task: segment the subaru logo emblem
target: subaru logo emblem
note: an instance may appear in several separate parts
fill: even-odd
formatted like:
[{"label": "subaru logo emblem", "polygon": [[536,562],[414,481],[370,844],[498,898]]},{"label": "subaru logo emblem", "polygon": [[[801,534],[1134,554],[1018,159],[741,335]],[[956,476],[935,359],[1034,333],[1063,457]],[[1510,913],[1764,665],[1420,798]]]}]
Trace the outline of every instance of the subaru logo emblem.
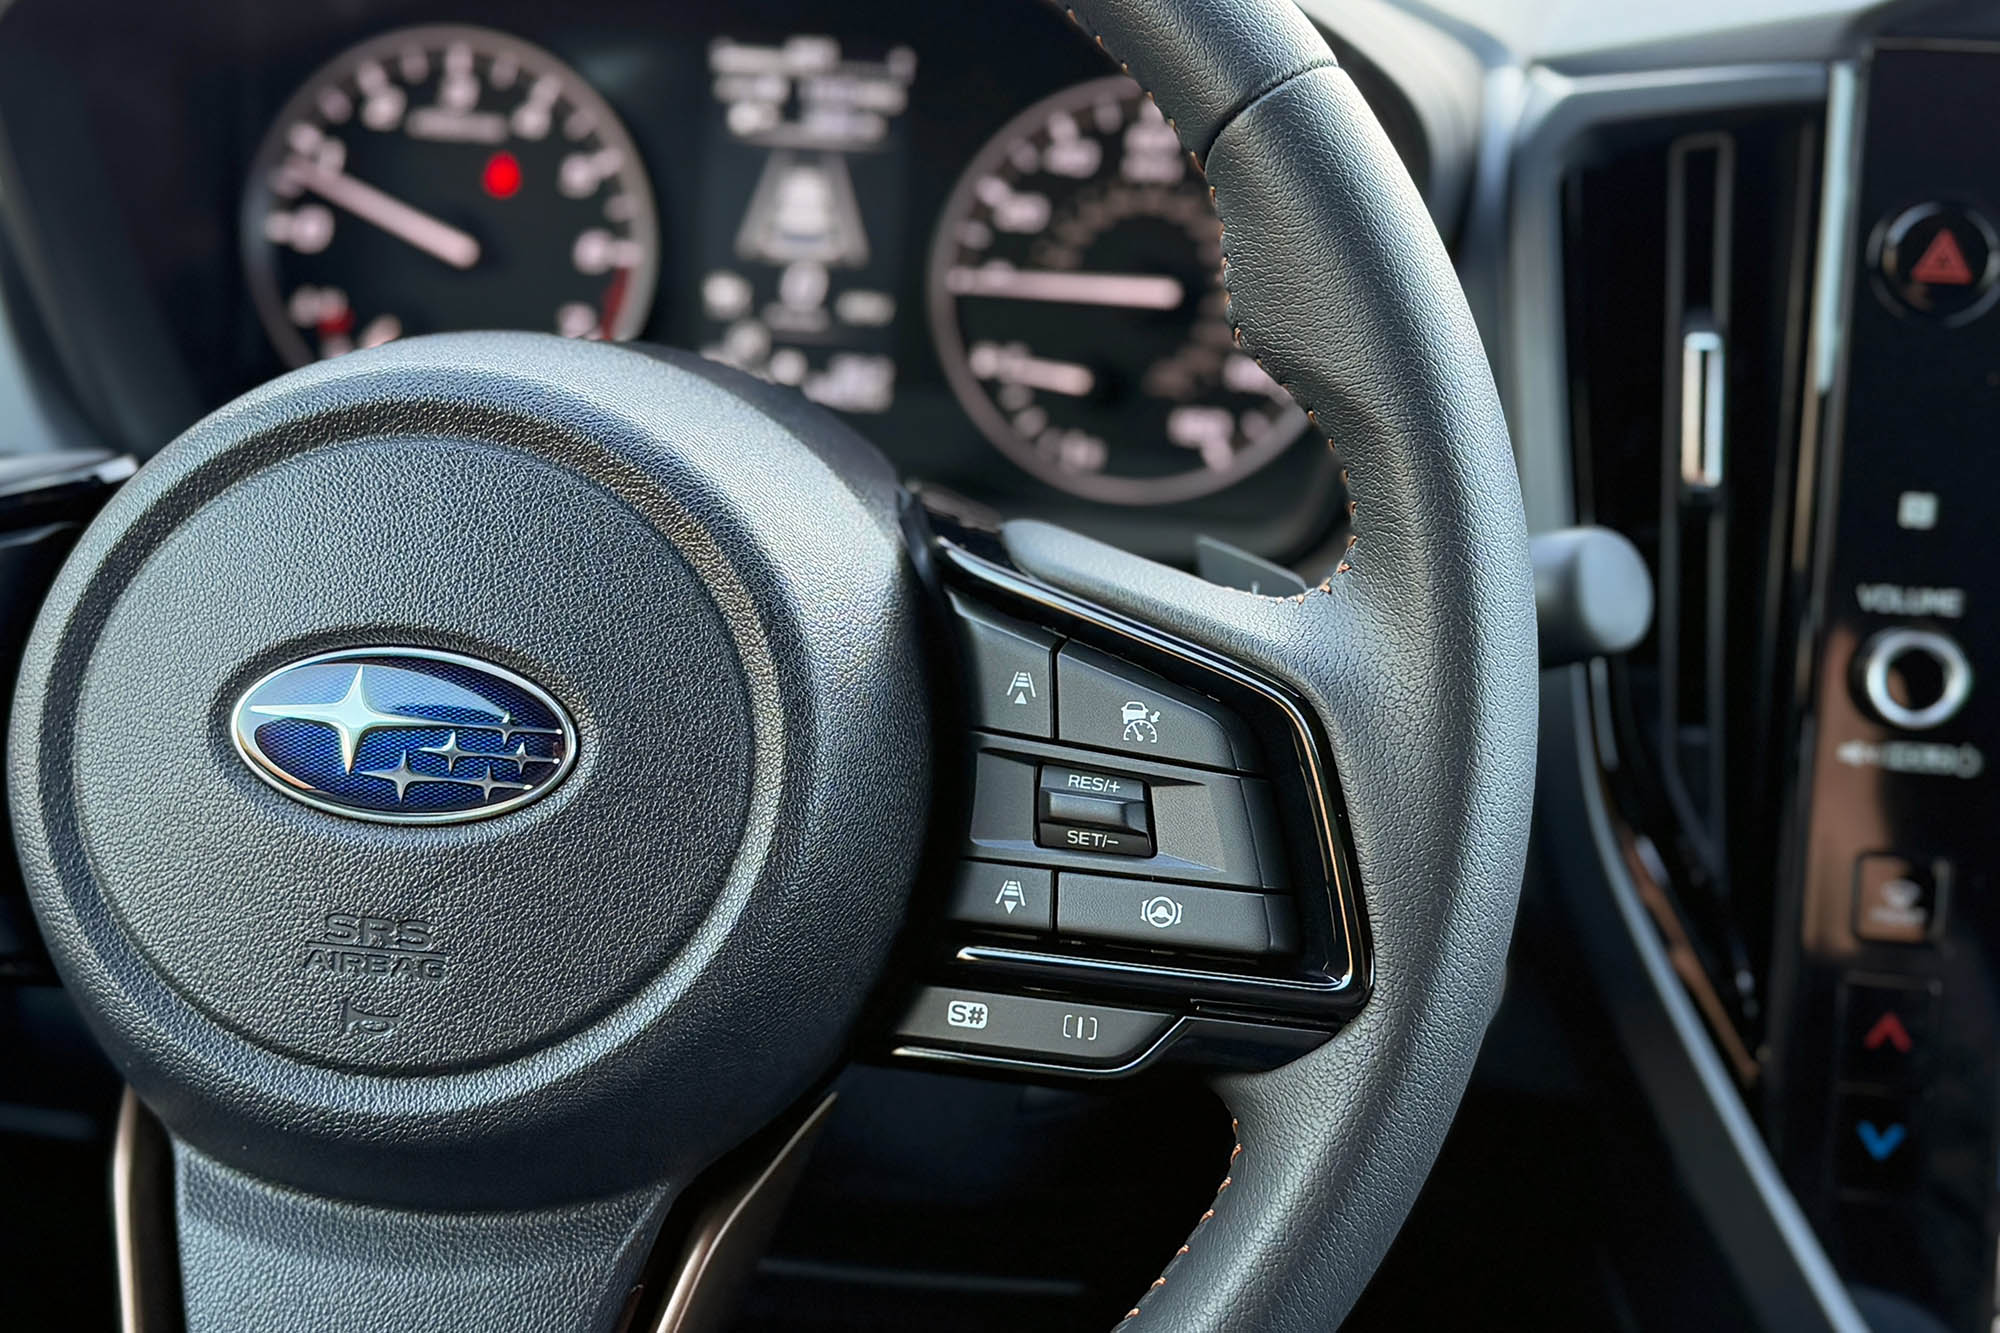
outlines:
[{"label": "subaru logo emblem", "polygon": [[554,789],[575,762],[576,736],[572,722],[553,696],[514,672],[469,657],[431,650],[374,646],[317,655],[285,665],[256,682],[237,702],[231,723],[236,748],[253,773],[286,795],[311,807],[363,820],[404,824],[449,823],[483,818],[521,807]]}]

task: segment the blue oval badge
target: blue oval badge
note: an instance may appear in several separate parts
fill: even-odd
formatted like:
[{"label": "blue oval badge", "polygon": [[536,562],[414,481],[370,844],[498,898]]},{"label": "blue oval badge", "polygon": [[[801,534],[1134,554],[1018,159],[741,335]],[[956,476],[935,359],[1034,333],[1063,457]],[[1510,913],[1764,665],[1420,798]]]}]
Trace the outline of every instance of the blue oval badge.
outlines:
[{"label": "blue oval badge", "polygon": [[552,790],[567,774],[576,756],[575,726],[554,697],[514,672],[461,655],[423,649],[372,647],[321,654],[283,666],[252,685],[235,706],[232,728],[236,748],[254,773],[284,794],[311,807],[364,820],[411,824],[460,822],[492,816],[521,807]]}]

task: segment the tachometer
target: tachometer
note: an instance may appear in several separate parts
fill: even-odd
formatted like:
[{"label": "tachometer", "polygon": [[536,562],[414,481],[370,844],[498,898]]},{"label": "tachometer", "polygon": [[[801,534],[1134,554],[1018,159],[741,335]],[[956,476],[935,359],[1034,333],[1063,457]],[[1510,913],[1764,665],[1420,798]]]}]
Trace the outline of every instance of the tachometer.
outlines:
[{"label": "tachometer", "polygon": [[1016,117],[976,156],[946,204],[931,258],[930,312],[945,371],[963,406],[993,443],[1028,472],[1091,500],[1134,505],[1187,500],[1232,484],[1279,455],[1302,431],[1305,416],[1280,386],[1232,342],[1220,280],[1221,234],[1205,181],[1154,104],[1128,77],[1112,76],[1059,92]]},{"label": "tachometer", "polygon": [[242,227],[250,288],[263,321],[280,354],[293,365],[417,333],[466,328],[547,329],[572,337],[631,338],[645,324],[658,269],[658,227],[652,193],[633,144],[611,108],[578,74],[545,51],[499,32],[464,26],[433,26],[394,31],[351,49],[317,72],[283,108],[256,157],[246,193]]}]

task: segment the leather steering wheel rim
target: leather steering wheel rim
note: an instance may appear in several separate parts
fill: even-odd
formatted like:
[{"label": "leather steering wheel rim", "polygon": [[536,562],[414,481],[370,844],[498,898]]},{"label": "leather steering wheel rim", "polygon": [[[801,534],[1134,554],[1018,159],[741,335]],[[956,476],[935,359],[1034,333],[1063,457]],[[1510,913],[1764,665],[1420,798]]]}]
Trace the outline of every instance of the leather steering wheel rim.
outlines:
[{"label": "leather steering wheel rim", "polygon": [[1300,599],[1268,599],[1215,586],[1042,524],[1014,523],[1005,534],[1015,563],[1052,583],[1230,653],[1297,685],[1326,726],[1346,804],[1373,950],[1374,990],[1362,1014],[1320,1049],[1278,1070],[1219,1079],[1239,1140],[1213,1205],[1122,1326],[1166,1330],[1327,1330],[1346,1317],[1407,1215],[1449,1128],[1498,998],[1525,859],[1533,788],[1537,667],[1524,515],[1507,430],[1477,332],[1438,234],[1391,145],[1317,31],[1287,0],[1074,0],[1065,13],[1153,96],[1206,176],[1223,225],[1224,281],[1234,338],[1293,395],[1343,462],[1352,503],[1350,549],[1333,577]]}]

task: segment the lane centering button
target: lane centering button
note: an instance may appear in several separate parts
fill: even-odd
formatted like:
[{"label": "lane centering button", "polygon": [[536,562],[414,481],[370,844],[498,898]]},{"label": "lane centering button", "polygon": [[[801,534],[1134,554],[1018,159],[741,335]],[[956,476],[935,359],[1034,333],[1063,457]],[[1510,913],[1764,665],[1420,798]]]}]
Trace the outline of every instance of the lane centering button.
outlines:
[{"label": "lane centering button", "polygon": [[1062,935],[1109,940],[1159,950],[1181,949],[1263,956],[1294,952],[1299,948],[1296,909],[1290,897],[1064,871],[1057,878],[1057,928]]}]

